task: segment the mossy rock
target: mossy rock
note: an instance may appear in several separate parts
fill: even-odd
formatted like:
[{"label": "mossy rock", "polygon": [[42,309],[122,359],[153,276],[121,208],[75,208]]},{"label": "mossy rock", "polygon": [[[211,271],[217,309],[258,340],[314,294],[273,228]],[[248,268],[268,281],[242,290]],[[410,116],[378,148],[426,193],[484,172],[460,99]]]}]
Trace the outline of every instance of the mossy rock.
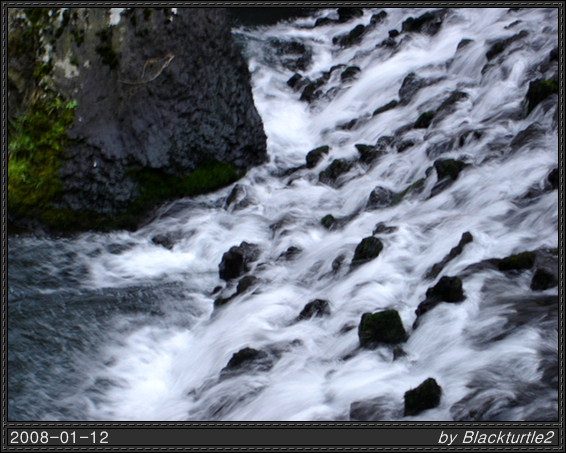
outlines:
[{"label": "mossy rock", "polygon": [[374,259],[378,257],[380,253],[383,249],[383,245],[382,241],[375,237],[371,236],[363,239],[358,245],[355,250],[351,265],[356,266],[360,265]]},{"label": "mossy rock", "polygon": [[535,254],[529,250],[524,252],[520,253],[509,256],[499,261],[498,266],[499,271],[517,270],[523,270],[532,268],[535,262]]},{"label": "mossy rock", "polygon": [[313,317],[319,317],[326,316],[330,314],[330,306],[327,300],[320,299],[316,299],[304,305],[305,306],[298,316],[297,320],[304,320],[309,319]]},{"label": "mossy rock", "polygon": [[427,300],[428,299],[447,302],[459,302],[465,300],[461,278],[455,276],[451,277],[445,276],[439,280],[435,286],[428,289],[426,293]]},{"label": "mossy rock", "polygon": [[311,169],[315,167],[322,160],[323,156],[329,153],[330,148],[328,145],[324,145],[309,151],[306,157],[306,164],[307,168]]},{"label": "mossy rock", "polygon": [[366,313],[362,315],[358,330],[358,334],[361,348],[373,348],[380,344],[396,344],[406,340],[406,332],[399,314],[396,310],[391,309],[375,313]]},{"label": "mossy rock", "polygon": [[337,221],[335,217],[330,214],[328,214],[322,218],[320,222],[323,226],[323,227],[327,229],[331,229],[332,227],[336,222]]},{"label": "mossy rock", "polygon": [[357,66],[349,66],[341,73],[340,77],[342,81],[346,81],[354,79],[361,71],[361,69]]},{"label": "mossy rock", "polygon": [[429,378],[424,381],[416,388],[405,392],[404,397],[404,401],[405,405],[404,410],[404,416],[414,416],[424,411],[439,406],[442,392],[441,388],[433,378]]},{"label": "mossy rock", "polygon": [[427,111],[423,113],[422,113],[415,122],[413,126],[416,129],[423,128],[425,129],[429,127],[435,115],[435,112],[431,111]]},{"label": "mossy rock", "polygon": [[330,185],[334,185],[339,177],[344,174],[348,172],[352,168],[353,164],[343,159],[335,159],[328,167],[319,174],[319,181],[326,184]]},{"label": "mossy rock", "polygon": [[463,161],[451,159],[438,159],[433,164],[438,176],[439,181],[445,178],[449,178],[453,180],[457,179],[460,173],[464,168],[466,164]]},{"label": "mossy rock", "polygon": [[528,91],[526,96],[527,104],[527,114],[530,114],[535,107],[549,96],[553,94],[558,94],[558,86],[557,82],[553,80],[549,80],[537,79],[537,80],[530,82]]}]

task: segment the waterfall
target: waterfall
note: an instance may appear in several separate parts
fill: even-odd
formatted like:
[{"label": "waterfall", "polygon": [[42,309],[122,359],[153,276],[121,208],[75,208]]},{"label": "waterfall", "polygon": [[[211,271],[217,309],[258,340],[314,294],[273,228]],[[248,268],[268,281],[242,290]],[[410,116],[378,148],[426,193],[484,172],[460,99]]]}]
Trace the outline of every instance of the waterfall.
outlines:
[{"label": "waterfall", "polygon": [[[556,169],[558,165],[558,95],[553,92],[537,103],[526,101],[532,82],[557,75],[558,8],[481,9],[364,8],[362,14],[343,21],[333,9],[321,9],[309,16],[268,26],[234,28],[234,37],[243,47],[252,76],[254,98],[268,138],[269,162],[251,170],[236,184],[211,194],[170,202],[135,232],[87,233],[64,239],[23,236],[9,237],[8,262],[8,414],[10,420],[310,421],[319,420],[537,421],[558,419],[558,287],[552,279],[557,266],[558,228],[558,197]],[[406,333],[406,340],[361,347],[359,333],[362,314],[396,310]],[[411,416],[405,411],[405,393],[432,377],[442,389],[439,403]],[[459,277],[464,299],[455,302],[428,298],[442,277]],[[219,267],[229,249],[248,243],[236,278],[220,279]],[[358,244],[372,236],[383,248],[369,258],[353,260]],[[501,264],[506,257],[530,251],[535,264],[510,269]],[[434,17],[420,29],[410,29],[409,17],[420,18],[427,12]],[[533,281],[536,272],[549,276],[551,282],[538,287]],[[324,146],[311,164],[305,165],[308,152]],[[468,231],[473,239],[449,256]],[[240,366],[234,356],[250,347]],[[304,312],[306,304],[316,300],[325,301]]]}]

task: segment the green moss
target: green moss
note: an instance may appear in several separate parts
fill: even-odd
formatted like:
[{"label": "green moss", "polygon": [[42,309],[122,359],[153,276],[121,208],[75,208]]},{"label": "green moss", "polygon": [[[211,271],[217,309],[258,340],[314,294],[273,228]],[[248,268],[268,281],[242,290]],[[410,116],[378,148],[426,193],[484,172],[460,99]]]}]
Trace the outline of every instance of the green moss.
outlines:
[{"label": "green moss", "polygon": [[336,219],[330,213],[322,218],[320,222],[326,229],[330,229],[334,224],[336,221]]},{"label": "green moss", "polygon": [[434,118],[435,114],[433,111],[426,111],[420,115],[414,124],[413,128],[428,128],[431,123],[433,118]]},{"label": "green moss", "polygon": [[95,48],[96,52],[100,55],[103,64],[108,66],[112,69],[117,69],[119,61],[117,53],[114,50],[111,45],[107,44],[103,44]]},{"label": "green moss", "polygon": [[358,331],[359,340],[362,347],[369,348],[375,347],[378,343],[390,344],[394,344],[402,342],[406,340],[406,332],[403,326],[399,313],[395,310],[386,310],[378,313],[366,313],[362,316]]},{"label": "green moss", "polygon": [[529,83],[529,89],[526,96],[527,102],[527,115],[541,102],[545,99],[552,94],[558,94],[558,85],[556,81],[552,80],[545,80],[539,79]]},{"label": "green moss", "polygon": [[535,253],[528,251],[513,255],[512,255],[501,260],[498,264],[498,268],[500,271],[515,270],[529,269],[534,265],[535,259]]},{"label": "green moss", "polygon": [[50,60],[45,63],[41,63],[37,65],[35,70],[34,73],[34,77],[37,82],[39,82],[52,71],[53,67],[53,66]]},{"label": "green moss", "polygon": [[21,117],[10,121],[8,137],[8,207],[12,214],[36,218],[56,200],[63,188],[58,176],[59,162],[69,141],[65,131],[73,122],[75,103],[65,103],[59,95],[47,100],[39,100],[28,108],[27,113]]},{"label": "green moss", "polygon": [[433,378],[428,378],[416,388],[405,392],[404,399],[405,406],[404,411],[404,416],[416,415],[422,412],[422,411],[436,407],[440,404],[440,400],[442,391],[441,388]]},{"label": "green moss", "polygon": [[150,208],[163,201],[189,196],[193,196],[208,193],[231,184],[241,177],[232,164],[210,160],[202,163],[197,169],[185,177],[172,176],[162,170],[146,168],[129,172],[138,184],[140,194],[125,217],[141,214]]}]

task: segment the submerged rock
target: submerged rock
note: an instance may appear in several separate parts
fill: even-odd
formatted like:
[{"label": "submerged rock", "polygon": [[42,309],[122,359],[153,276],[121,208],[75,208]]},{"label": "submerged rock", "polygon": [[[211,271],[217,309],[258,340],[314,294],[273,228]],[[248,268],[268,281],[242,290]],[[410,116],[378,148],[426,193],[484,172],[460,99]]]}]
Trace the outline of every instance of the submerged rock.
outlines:
[{"label": "submerged rock", "polygon": [[498,268],[500,271],[519,270],[529,269],[532,268],[535,262],[535,253],[530,251],[527,251],[512,255],[509,256],[500,260],[498,264]]},{"label": "submerged rock", "polygon": [[330,306],[328,300],[316,299],[306,304],[296,320],[302,320],[309,319],[313,317],[319,317],[326,316],[330,314]]},{"label": "submerged rock", "polygon": [[433,378],[429,378],[424,381],[416,388],[405,392],[404,399],[405,405],[404,416],[410,416],[417,415],[423,411],[439,406],[442,392],[441,388]]},{"label": "submerged rock", "polygon": [[373,116],[375,116],[392,109],[396,107],[398,105],[398,101],[394,100],[393,100],[388,103],[378,108],[373,112]]},{"label": "submerged rock", "polygon": [[381,344],[396,344],[406,340],[406,333],[398,312],[393,309],[375,313],[367,313],[363,314],[358,329],[358,335],[361,347],[366,348],[373,348]]},{"label": "submerged rock", "polygon": [[448,255],[445,256],[442,261],[433,265],[426,274],[424,278],[436,278],[438,275],[451,260],[462,253],[465,245],[473,241],[473,237],[470,232],[466,232],[462,234],[462,235],[458,245],[451,249]]},{"label": "submerged rock", "polygon": [[366,210],[373,210],[388,207],[392,205],[393,199],[395,194],[390,190],[386,188],[381,186],[377,186],[371,192],[366,206]]},{"label": "submerged rock", "polygon": [[239,277],[250,270],[250,263],[256,261],[259,256],[259,246],[245,242],[241,242],[240,246],[234,246],[230,248],[230,250],[223,255],[219,268],[219,272],[220,278],[226,281],[232,280]]},{"label": "submerged rock", "polygon": [[273,367],[273,361],[267,352],[247,347],[233,354],[226,367],[222,369],[220,375],[221,379],[247,372],[268,371]]},{"label": "submerged rock", "polygon": [[462,281],[460,277],[452,277],[444,276],[439,280],[435,286],[429,288],[426,293],[426,299],[422,302],[419,305],[415,311],[417,317],[412,327],[416,329],[420,323],[420,318],[426,313],[431,310],[439,304],[443,302],[455,303],[463,301],[465,298],[462,285]]},{"label": "submerged rock", "polygon": [[325,145],[309,151],[306,157],[306,164],[307,168],[311,169],[315,167],[322,160],[325,155],[329,153],[329,146]]},{"label": "submerged rock", "polygon": [[527,114],[530,114],[535,107],[548,97],[553,94],[558,94],[558,84],[556,80],[550,80],[538,79],[530,82],[528,91],[526,95]]},{"label": "submerged rock", "polygon": [[431,111],[428,111],[424,112],[418,117],[413,126],[416,129],[423,128],[425,129],[429,127],[431,123],[435,116],[435,112]]},{"label": "submerged rock", "polygon": [[336,186],[337,181],[340,176],[350,171],[353,166],[352,163],[343,159],[335,159],[328,167],[319,174],[319,181],[327,185]]}]

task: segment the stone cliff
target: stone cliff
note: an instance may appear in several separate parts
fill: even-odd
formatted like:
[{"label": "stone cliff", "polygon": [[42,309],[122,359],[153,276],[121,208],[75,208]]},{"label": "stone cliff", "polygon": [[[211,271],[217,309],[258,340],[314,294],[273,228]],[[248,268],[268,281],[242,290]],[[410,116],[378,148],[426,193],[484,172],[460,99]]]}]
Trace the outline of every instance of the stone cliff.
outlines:
[{"label": "stone cliff", "polygon": [[247,63],[232,39],[228,14],[223,8],[125,8],[119,16],[108,8],[9,8],[8,58],[9,174],[8,198],[10,222],[32,229],[44,226],[53,231],[124,228],[134,228],[149,210],[164,200],[211,191],[235,181],[250,167],[266,161],[266,138],[261,120],[254,106]]}]

